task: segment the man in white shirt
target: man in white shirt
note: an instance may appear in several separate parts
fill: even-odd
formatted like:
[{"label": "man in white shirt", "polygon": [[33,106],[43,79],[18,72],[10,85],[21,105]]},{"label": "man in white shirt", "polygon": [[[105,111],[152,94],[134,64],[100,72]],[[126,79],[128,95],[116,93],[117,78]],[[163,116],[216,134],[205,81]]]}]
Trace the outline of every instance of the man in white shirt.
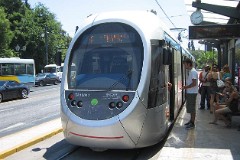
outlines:
[{"label": "man in white shirt", "polygon": [[196,70],[193,66],[193,62],[192,60],[187,58],[183,62],[185,67],[189,72],[189,73],[186,80],[186,86],[184,86],[181,88],[186,90],[186,107],[187,113],[190,113],[191,117],[188,123],[185,124],[186,128],[187,129],[191,129],[195,127],[196,108],[196,100],[198,92],[198,74]]}]

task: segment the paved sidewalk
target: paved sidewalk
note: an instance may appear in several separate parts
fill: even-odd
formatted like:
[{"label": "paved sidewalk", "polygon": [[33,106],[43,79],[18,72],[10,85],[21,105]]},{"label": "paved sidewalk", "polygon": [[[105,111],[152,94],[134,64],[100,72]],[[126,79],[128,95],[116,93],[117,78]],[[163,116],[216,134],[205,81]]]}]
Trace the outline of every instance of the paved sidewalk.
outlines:
[{"label": "paved sidewalk", "polygon": [[0,159],[8,156],[26,148],[30,146],[46,139],[57,134],[58,133],[62,131],[61,121],[60,118],[59,119],[53,120],[51,121],[29,129],[22,131],[18,133],[7,136],[0,138]]},{"label": "paved sidewalk", "polygon": [[[240,131],[237,130],[237,126],[240,125],[240,117],[234,117],[232,124],[232,128],[226,128],[224,122],[220,120],[218,121],[218,125],[209,124],[209,122],[213,120],[213,114],[210,114],[210,110],[197,110],[196,125],[195,129],[187,130],[185,129],[184,124],[190,119],[190,115],[186,113],[185,106],[181,112],[165,145],[158,155],[158,160],[240,160]],[[198,95],[198,99],[197,103],[199,108],[200,95]]]}]

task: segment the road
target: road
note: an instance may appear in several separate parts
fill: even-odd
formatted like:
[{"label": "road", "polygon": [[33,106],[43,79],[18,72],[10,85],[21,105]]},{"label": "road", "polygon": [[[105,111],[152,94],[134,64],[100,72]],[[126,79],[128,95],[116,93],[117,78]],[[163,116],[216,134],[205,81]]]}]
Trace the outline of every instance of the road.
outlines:
[{"label": "road", "polygon": [[[60,117],[60,85],[50,85],[52,86],[36,87],[32,88],[29,97],[26,99],[19,99],[7,101],[0,104],[0,138],[40,124]],[[162,147],[163,143],[160,143],[151,147],[148,147],[144,149],[117,150],[110,150],[103,152],[95,152],[88,148],[77,146],[72,145],[66,142],[64,138],[62,133],[59,134],[49,139],[36,144],[26,149],[11,156],[7,157],[7,159],[19,159],[19,157],[24,157],[24,159],[39,159],[35,157],[44,158],[51,160],[52,159],[79,159],[79,156],[89,160],[94,159],[112,159],[114,156],[116,160],[117,159],[135,160],[140,159],[151,159],[153,153],[158,151]],[[30,149],[31,151],[27,150]]]},{"label": "road", "polygon": [[7,135],[26,129],[31,127],[60,117],[60,84],[56,85],[50,85],[42,87],[32,87],[28,99],[18,99],[7,101],[0,103],[0,138]]},{"label": "road", "polygon": [[161,150],[165,143],[165,139],[157,144],[152,146],[138,149],[122,149],[124,150],[116,149],[110,149],[105,151],[97,152],[85,147],[77,146],[68,143],[64,138],[63,133],[60,133],[50,138],[33,145],[25,149],[5,158],[5,160],[17,160],[21,159],[28,160],[80,160],[78,159],[85,160],[159,160],[159,155]]}]

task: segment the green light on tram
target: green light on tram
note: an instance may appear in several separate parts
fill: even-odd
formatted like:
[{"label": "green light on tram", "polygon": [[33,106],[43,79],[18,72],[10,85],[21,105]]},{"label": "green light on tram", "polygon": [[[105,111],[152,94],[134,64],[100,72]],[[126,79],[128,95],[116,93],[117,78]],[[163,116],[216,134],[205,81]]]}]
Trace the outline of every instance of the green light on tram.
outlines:
[{"label": "green light on tram", "polygon": [[91,101],[91,105],[94,106],[96,106],[98,104],[98,100],[96,99],[92,99]]}]

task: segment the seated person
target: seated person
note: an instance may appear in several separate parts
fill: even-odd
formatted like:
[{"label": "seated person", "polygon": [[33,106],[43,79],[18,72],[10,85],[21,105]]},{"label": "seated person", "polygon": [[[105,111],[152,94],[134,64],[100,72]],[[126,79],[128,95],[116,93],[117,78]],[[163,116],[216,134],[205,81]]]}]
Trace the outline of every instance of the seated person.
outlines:
[{"label": "seated person", "polygon": [[[221,104],[225,104],[225,99],[228,98],[229,94],[228,96],[229,92],[229,90],[231,88],[232,89],[236,91],[237,91],[237,89],[233,84],[232,86],[231,80],[231,78],[226,78],[225,85],[226,86],[226,82],[229,83],[227,82],[228,80],[231,85],[231,87],[230,88],[229,87],[222,87],[224,88],[218,92],[217,93],[219,96],[219,103],[216,103],[215,106]],[[221,92],[223,93],[220,93]]]},{"label": "seated person", "polygon": [[231,126],[231,122],[226,118],[226,114],[229,113],[239,112],[238,111],[238,100],[239,96],[237,91],[235,90],[230,81],[226,81],[225,84],[226,90],[230,92],[226,92],[225,95],[226,97],[225,104],[219,104],[219,105],[217,108],[216,106],[216,110],[214,114],[215,117],[213,122],[210,122],[210,124],[217,124],[218,119],[221,118],[225,123],[227,127],[229,127]]},{"label": "seated person", "polygon": [[231,78],[232,76],[230,72],[230,69],[228,65],[224,65],[223,70],[222,79],[225,83],[226,79],[227,78]]}]

